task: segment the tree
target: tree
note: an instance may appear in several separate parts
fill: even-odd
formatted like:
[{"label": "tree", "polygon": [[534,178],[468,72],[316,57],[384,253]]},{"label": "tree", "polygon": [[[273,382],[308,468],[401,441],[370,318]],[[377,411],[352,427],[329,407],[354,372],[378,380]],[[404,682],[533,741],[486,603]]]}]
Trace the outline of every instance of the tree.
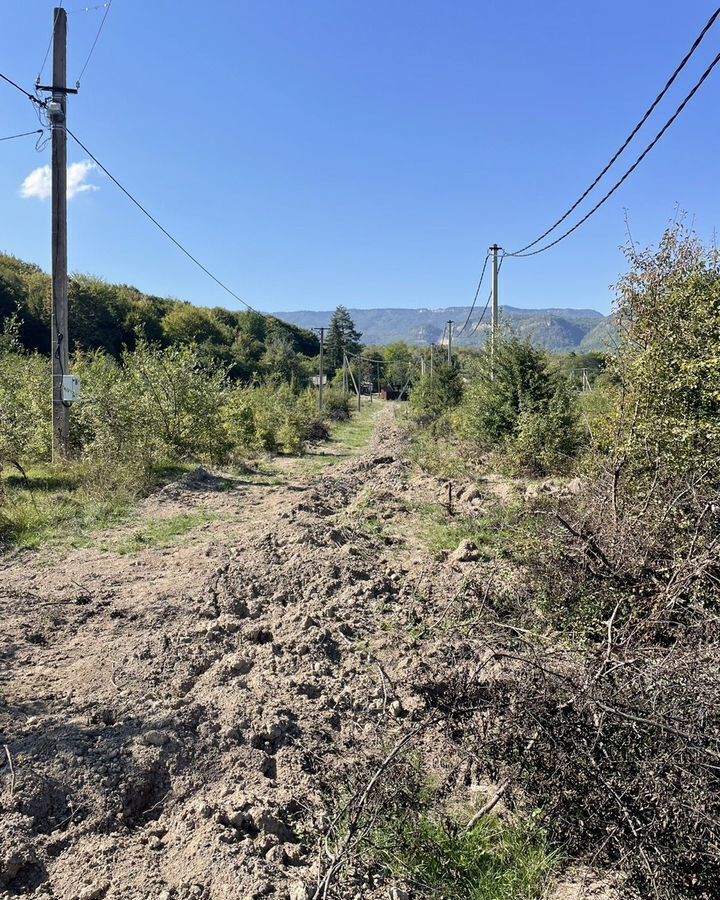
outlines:
[{"label": "tree", "polygon": [[327,369],[330,374],[342,365],[343,352],[350,354],[358,354],[362,348],[361,335],[357,330],[348,310],[340,304],[332,315],[326,341],[325,358]]},{"label": "tree", "polygon": [[627,251],[633,268],[619,283],[617,322],[621,345],[612,370],[621,386],[621,401],[610,433],[623,434],[624,447],[618,448],[637,466],[653,471],[660,465],[680,473],[720,466],[720,295],[720,254],[717,249],[706,250],[693,235],[676,226],[666,232],[657,250]]},{"label": "tree", "polygon": [[405,386],[409,378],[417,370],[417,351],[413,351],[405,342],[398,342],[387,345],[382,352],[385,363],[383,370],[385,383],[390,389],[399,391]]},{"label": "tree", "polygon": [[528,340],[521,341],[514,335],[500,335],[493,355],[489,346],[482,349],[457,423],[462,434],[482,446],[489,447],[501,442],[515,433],[521,412],[536,411],[548,402],[553,392],[553,382],[547,371],[544,354],[532,346]]}]

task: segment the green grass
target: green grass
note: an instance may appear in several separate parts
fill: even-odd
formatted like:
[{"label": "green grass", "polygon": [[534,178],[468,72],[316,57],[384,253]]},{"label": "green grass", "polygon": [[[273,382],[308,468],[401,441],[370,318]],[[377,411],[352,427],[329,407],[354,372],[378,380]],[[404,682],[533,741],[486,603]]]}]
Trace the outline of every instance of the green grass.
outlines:
[{"label": "green grass", "polygon": [[374,432],[376,415],[384,401],[374,400],[372,405],[364,400],[360,412],[354,409],[348,421],[331,424],[330,443],[333,452],[312,452],[293,460],[293,466],[304,473],[310,475],[320,474],[326,467],[344,462],[356,456],[366,448]]},{"label": "green grass", "polygon": [[115,545],[109,544],[102,545],[101,549],[114,551],[121,554],[131,554],[147,549],[173,545],[179,538],[198,526],[214,521],[218,518],[204,510],[191,513],[179,514],[175,516],[149,522],[136,530],[130,537]]},{"label": "green grass", "polygon": [[18,475],[11,474],[4,477],[0,486],[0,548],[34,549],[44,544],[65,543],[75,546],[82,544],[89,532],[115,525],[126,519],[135,499],[130,492],[114,492],[107,496],[96,496],[85,487],[83,469],[79,466],[54,466],[47,464],[26,469],[28,484]]},{"label": "green grass", "polygon": [[543,897],[558,861],[557,856],[549,847],[543,832],[532,823],[515,827],[493,816],[485,816],[469,831],[463,830],[457,822],[436,819],[426,814],[415,817],[402,817],[379,831],[373,841],[376,857],[394,880],[412,885],[415,896],[444,900],[538,900]]},{"label": "green grass", "polygon": [[498,553],[507,556],[520,549],[521,544],[520,537],[527,536],[526,529],[519,530],[519,526],[526,524],[521,520],[520,509],[514,505],[498,505],[486,514],[476,517],[457,515],[450,515],[445,507],[439,504],[422,504],[414,508],[419,536],[430,552],[437,556],[449,551],[455,550],[462,541],[469,540],[476,544],[482,554],[490,557]]},{"label": "green grass", "polygon": [[345,422],[341,422],[334,425],[331,430],[331,439],[333,443],[337,444],[350,455],[354,455],[365,448],[368,444],[375,428],[375,418],[382,401],[374,400],[372,404],[364,402],[360,411],[353,411],[351,419]]}]

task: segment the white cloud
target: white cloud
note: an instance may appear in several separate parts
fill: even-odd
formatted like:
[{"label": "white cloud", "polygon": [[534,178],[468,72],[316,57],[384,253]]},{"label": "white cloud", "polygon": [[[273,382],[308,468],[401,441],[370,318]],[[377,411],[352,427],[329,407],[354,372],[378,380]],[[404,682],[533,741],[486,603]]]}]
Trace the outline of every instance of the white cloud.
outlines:
[{"label": "white cloud", "polygon": [[[49,165],[45,165],[34,170],[24,179],[20,189],[20,195],[24,198],[33,198],[44,200],[51,195],[51,169]],[[71,164],[67,170],[67,196],[69,200],[81,193],[91,191],[95,191],[99,189],[96,185],[89,184],[86,180],[91,173],[98,168],[92,161],[83,161]]]}]

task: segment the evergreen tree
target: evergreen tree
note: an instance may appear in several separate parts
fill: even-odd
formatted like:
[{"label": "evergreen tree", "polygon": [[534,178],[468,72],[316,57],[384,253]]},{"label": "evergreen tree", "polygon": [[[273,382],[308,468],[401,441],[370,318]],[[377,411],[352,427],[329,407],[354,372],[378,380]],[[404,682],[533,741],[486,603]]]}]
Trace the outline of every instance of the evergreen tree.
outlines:
[{"label": "evergreen tree", "polygon": [[339,305],[332,315],[326,341],[325,358],[328,371],[330,373],[342,365],[343,351],[349,354],[358,354],[362,348],[361,337],[348,311],[343,305]]}]

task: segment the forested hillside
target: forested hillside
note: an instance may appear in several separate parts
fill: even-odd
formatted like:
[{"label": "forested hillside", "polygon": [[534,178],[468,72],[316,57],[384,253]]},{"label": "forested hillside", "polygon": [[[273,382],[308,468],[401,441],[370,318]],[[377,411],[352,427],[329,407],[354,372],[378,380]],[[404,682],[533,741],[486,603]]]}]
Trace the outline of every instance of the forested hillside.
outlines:
[{"label": "forested hillside", "polygon": [[[118,359],[124,348],[132,350],[140,340],[167,347],[175,345],[197,344],[201,358],[223,364],[234,379],[246,379],[257,373],[281,370],[291,365],[301,368],[292,358],[297,354],[308,357],[316,356],[319,348],[318,339],[311,331],[252,312],[199,307],[180,300],[149,295],[130,285],[112,284],[94,276],[75,273],[69,283],[70,350],[103,350]],[[17,316],[19,339],[25,349],[45,353],[50,352],[50,277],[37,266],[6,254],[0,254],[0,334],[8,317]]]}]

